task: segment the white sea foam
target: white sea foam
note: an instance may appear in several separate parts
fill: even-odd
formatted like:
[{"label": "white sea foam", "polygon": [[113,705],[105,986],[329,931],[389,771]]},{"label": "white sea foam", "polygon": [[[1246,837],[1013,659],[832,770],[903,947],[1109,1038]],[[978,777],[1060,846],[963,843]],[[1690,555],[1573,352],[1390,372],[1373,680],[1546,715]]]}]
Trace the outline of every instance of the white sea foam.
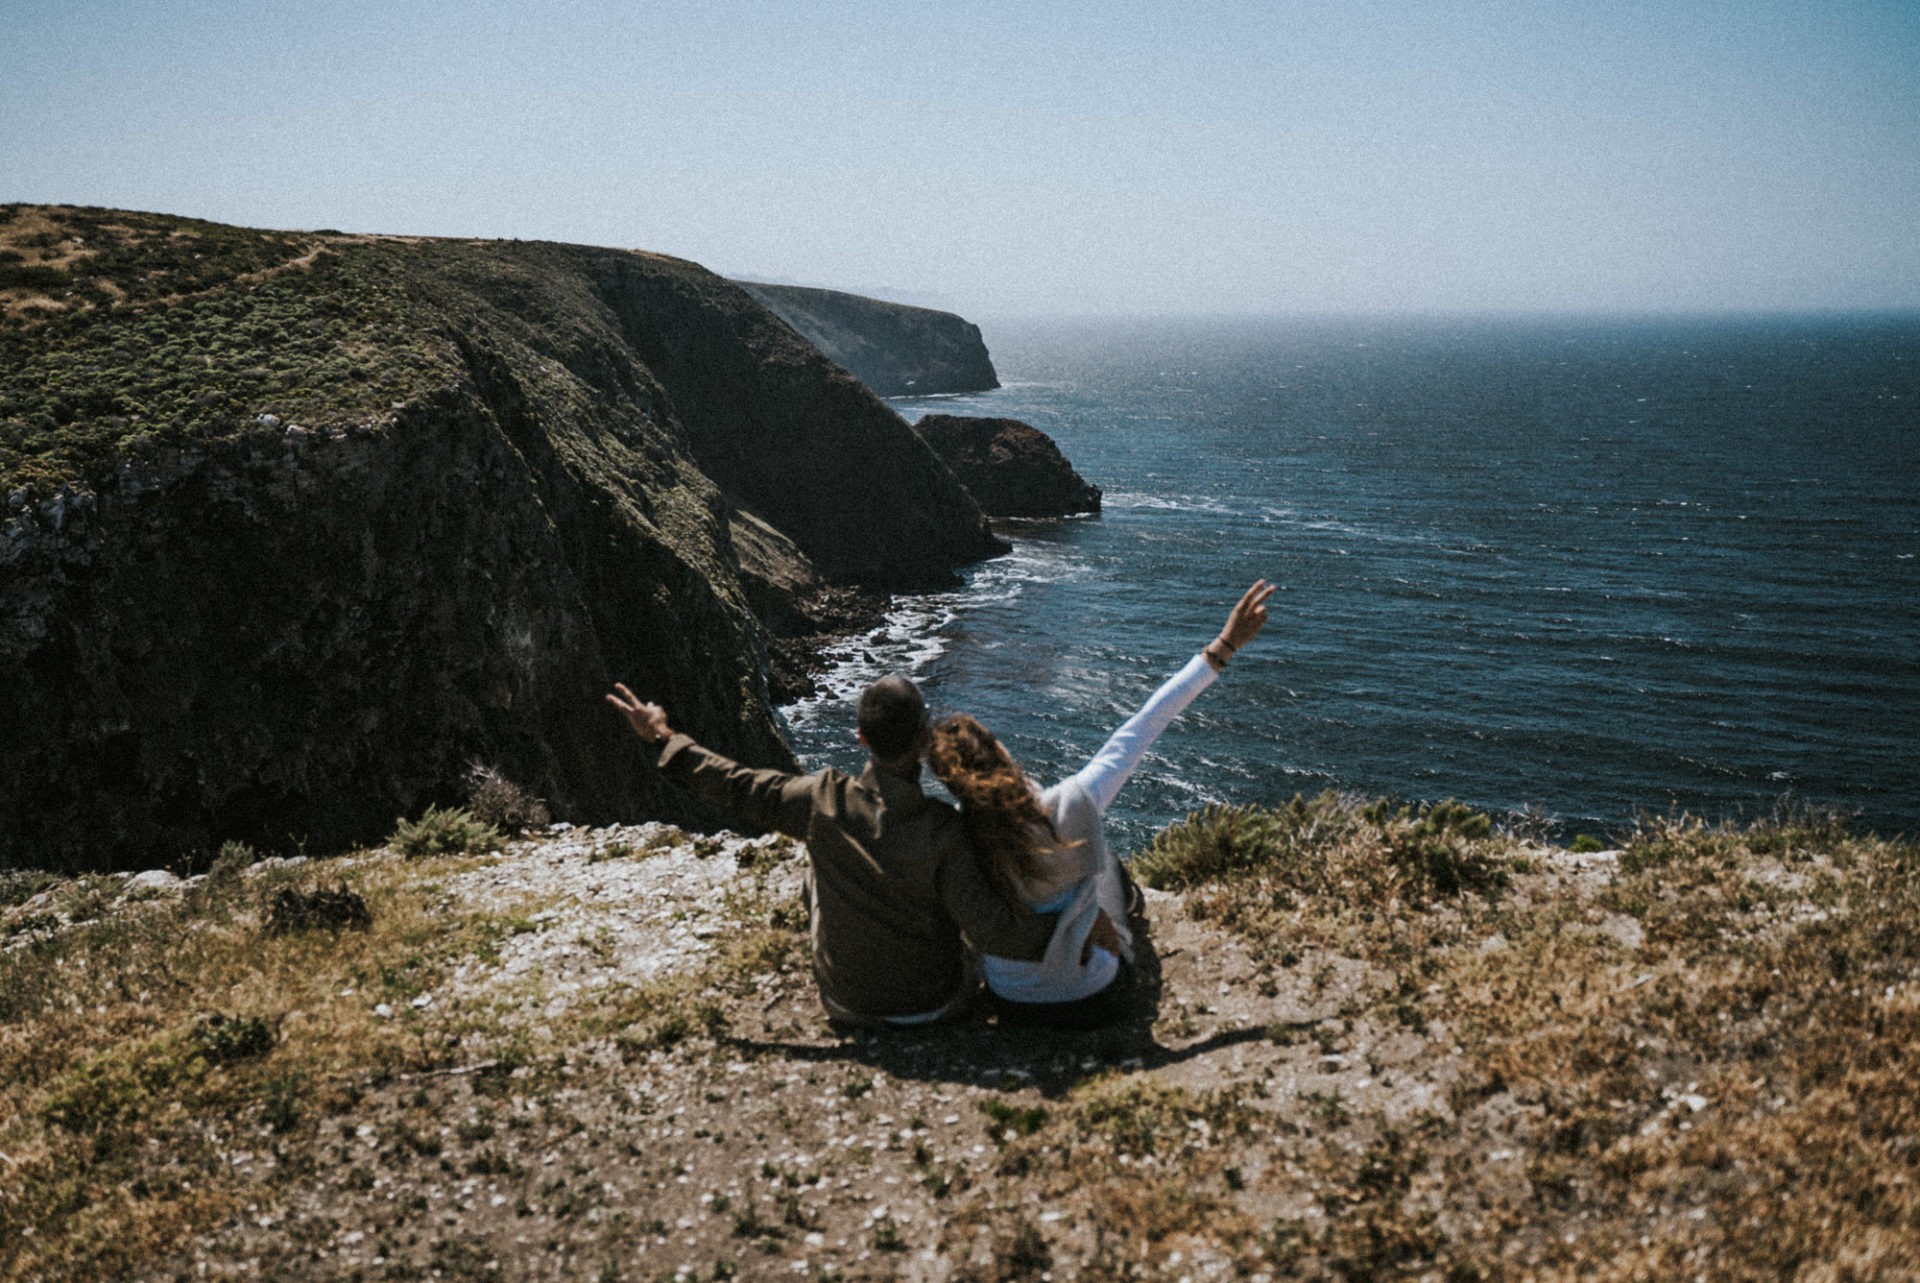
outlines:
[{"label": "white sea foam", "polygon": [[1105,495],[1102,501],[1104,508],[1126,510],[1142,509],[1206,513],[1235,516],[1236,510],[1216,498],[1200,495],[1174,495],[1119,492]]},{"label": "white sea foam", "polygon": [[816,677],[816,692],[779,710],[790,729],[804,731],[844,721],[846,710],[868,684],[889,672],[903,672],[920,680],[948,648],[954,625],[970,612],[1015,601],[1029,585],[1061,582],[1082,572],[1077,556],[1061,545],[1014,539],[1012,552],[975,568],[963,589],[896,596],[880,624],[863,634],[831,645],[822,652],[823,671]]}]

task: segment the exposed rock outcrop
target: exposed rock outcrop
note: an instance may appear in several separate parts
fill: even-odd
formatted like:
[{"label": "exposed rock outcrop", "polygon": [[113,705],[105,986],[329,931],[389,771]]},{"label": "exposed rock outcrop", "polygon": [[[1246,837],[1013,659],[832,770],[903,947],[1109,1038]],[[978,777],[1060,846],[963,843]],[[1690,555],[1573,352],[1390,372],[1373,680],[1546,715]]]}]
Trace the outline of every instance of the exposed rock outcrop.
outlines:
[{"label": "exposed rock outcrop", "polygon": [[742,286],[832,360],[855,375],[878,395],[891,397],[991,390],[1000,386],[978,326],[948,312],[893,303],[833,290],[742,282]]},{"label": "exposed rock outcrop", "polygon": [[915,428],[991,518],[1054,518],[1093,513],[1100,511],[1102,491],[1080,476],[1049,436],[1030,425],[1014,419],[929,415],[920,419]]},{"label": "exposed rock outcrop", "polygon": [[899,417],[737,288],[691,263],[577,246],[265,233],[115,211],[0,206],[0,245],[40,273],[0,278],[0,491],[7,499],[0,560],[0,863],[73,868],[168,864],[232,838],[331,849],[385,835],[396,816],[458,799],[465,764],[483,758],[575,820],[688,815],[599,696],[616,678],[670,705],[676,724],[725,749],[767,764],[786,761],[766,676],[768,628],[801,634],[830,624],[847,595],[953,582],[955,566],[1002,550],[975,504]]}]

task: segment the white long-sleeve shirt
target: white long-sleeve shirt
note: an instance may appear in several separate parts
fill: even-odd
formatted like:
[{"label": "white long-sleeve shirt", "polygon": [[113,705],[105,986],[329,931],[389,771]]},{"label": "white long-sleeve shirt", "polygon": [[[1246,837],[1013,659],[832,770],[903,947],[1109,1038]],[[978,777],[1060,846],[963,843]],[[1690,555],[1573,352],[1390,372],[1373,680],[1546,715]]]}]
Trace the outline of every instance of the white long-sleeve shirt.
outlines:
[{"label": "white long-sleeve shirt", "polygon": [[1120,932],[1124,952],[1131,961],[1133,944],[1126,923],[1125,892],[1118,865],[1104,838],[1104,814],[1155,740],[1218,676],[1203,654],[1195,656],[1118,729],[1078,773],[1040,793],[1041,807],[1053,822],[1060,842],[1041,853],[1044,869],[1040,877],[1017,882],[1022,898],[1037,912],[1059,912],[1060,919],[1045,956],[1033,962],[983,955],[982,971],[993,993],[1016,1001],[1046,1003],[1073,1001],[1097,993],[1111,983],[1120,966],[1117,956],[1096,947],[1085,965],[1079,960],[1099,912],[1103,907]]}]

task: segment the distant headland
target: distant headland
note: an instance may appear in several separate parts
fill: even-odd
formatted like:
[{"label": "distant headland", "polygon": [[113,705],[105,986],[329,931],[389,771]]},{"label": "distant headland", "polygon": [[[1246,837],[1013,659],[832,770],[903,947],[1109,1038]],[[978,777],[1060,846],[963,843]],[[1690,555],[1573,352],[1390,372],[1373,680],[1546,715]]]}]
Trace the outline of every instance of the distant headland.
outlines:
[{"label": "distant headland", "polygon": [[830,358],[854,374],[882,397],[987,391],[1001,386],[978,326],[948,312],[899,304],[832,290],[794,286],[736,282]]}]

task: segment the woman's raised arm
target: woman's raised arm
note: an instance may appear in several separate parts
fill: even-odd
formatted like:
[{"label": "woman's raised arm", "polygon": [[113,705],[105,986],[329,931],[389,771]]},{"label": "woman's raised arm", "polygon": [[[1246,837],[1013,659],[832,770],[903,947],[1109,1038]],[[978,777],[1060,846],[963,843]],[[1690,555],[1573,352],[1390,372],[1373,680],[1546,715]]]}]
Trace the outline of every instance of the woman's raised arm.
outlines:
[{"label": "woman's raised arm", "polygon": [[1257,635],[1267,622],[1268,614],[1266,603],[1278,588],[1260,578],[1247,590],[1233,608],[1220,633],[1203,651],[1217,671],[1224,668],[1234,655]]},{"label": "woman's raised arm", "polygon": [[1276,589],[1261,578],[1248,589],[1233,608],[1219,635],[1153,694],[1137,713],[1116,730],[1095,757],[1072,778],[1086,790],[1097,811],[1104,814],[1149,747],[1167,727],[1215,678],[1237,652],[1258,634],[1267,621],[1267,601]]}]

